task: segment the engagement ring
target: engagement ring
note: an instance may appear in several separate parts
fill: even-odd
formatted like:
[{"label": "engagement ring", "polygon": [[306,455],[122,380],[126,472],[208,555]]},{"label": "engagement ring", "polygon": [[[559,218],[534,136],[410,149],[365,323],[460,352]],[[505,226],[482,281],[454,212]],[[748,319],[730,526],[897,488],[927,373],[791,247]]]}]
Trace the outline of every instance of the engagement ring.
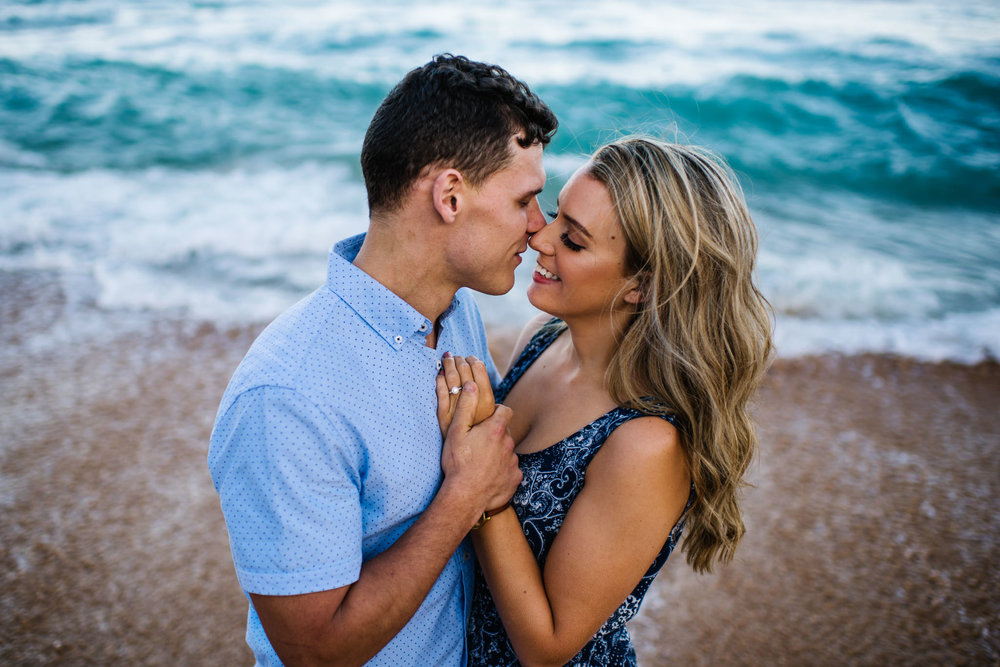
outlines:
[{"label": "engagement ring", "polygon": [[461,392],[462,391],[462,387],[458,386],[454,386],[450,388],[449,393],[453,395],[455,395]]}]

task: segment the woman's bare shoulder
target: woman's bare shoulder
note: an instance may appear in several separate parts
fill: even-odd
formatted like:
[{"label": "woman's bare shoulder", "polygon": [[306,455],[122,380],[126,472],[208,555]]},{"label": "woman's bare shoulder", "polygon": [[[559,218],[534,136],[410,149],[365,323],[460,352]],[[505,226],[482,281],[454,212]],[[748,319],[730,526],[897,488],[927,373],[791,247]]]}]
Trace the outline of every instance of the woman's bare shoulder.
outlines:
[{"label": "woman's bare shoulder", "polygon": [[552,319],[552,316],[542,312],[530,319],[520,333],[513,347],[510,360],[508,361],[507,368],[511,368],[519,357],[521,352],[531,339],[548,321]]},{"label": "woman's bare shoulder", "polygon": [[679,433],[671,423],[664,419],[654,416],[645,416],[632,419],[617,427],[608,437],[591,466],[598,473],[633,475],[640,470],[656,475],[687,476],[687,465]]}]

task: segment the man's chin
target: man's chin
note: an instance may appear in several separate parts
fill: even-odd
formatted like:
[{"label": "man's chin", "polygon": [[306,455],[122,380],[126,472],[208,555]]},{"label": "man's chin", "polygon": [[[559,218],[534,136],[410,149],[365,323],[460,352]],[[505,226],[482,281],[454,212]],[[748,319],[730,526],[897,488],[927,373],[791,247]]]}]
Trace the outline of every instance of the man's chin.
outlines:
[{"label": "man's chin", "polygon": [[469,287],[474,290],[481,293],[492,296],[500,296],[509,292],[513,287],[515,283],[513,276],[508,281],[500,282],[495,282],[490,284],[478,285],[470,285]]}]

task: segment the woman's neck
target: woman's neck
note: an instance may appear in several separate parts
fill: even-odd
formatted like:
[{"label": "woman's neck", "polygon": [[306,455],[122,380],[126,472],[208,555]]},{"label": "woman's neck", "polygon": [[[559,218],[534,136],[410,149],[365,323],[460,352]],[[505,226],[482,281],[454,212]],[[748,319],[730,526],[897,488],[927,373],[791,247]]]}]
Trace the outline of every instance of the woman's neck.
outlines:
[{"label": "woman's neck", "polygon": [[568,328],[568,345],[565,370],[577,379],[597,384],[603,387],[606,371],[617,348],[619,339],[625,328],[624,317],[605,316],[599,319],[572,319],[564,320]]}]

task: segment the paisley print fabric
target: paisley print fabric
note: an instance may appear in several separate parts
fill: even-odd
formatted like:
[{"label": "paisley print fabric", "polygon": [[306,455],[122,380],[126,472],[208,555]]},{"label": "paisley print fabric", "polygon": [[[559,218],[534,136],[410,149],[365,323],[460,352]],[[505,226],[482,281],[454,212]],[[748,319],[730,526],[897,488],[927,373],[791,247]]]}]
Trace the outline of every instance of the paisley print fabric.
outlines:
[{"label": "paisley print fabric", "polygon": [[[550,548],[571,505],[583,486],[585,472],[591,460],[616,427],[644,414],[633,409],[617,407],[565,439],[540,451],[519,455],[519,463],[524,478],[511,501],[528,542],[540,565],[544,567]],[[629,596],[568,665],[636,665],[636,657],[625,623],[635,615],[648,588],[681,537],[685,514],[681,515],[650,568]],[[470,665],[509,666],[520,664],[510,644],[483,576],[477,566],[471,618],[468,626]],[[559,320],[553,319],[533,337],[497,389],[497,401],[501,402],[520,377],[535,360],[564,330]],[[694,498],[693,488],[685,512]]]}]

